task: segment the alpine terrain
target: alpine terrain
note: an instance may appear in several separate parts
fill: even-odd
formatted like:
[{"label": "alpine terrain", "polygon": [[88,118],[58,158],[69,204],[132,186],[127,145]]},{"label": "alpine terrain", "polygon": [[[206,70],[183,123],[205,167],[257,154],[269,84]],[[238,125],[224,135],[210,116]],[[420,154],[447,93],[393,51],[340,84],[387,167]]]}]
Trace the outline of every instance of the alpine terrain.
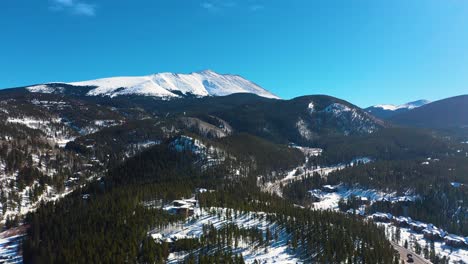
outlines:
[{"label": "alpine terrain", "polygon": [[137,77],[116,77],[76,82],[53,82],[0,90],[0,217],[3,231],[0,235],[0,262],[7,263],[396,263],[416,261],[439,263],[468,263],[468,147],[466,95],[430,103],[423,100],[399,106],[383,105],[362,109],[351,102],[325,95],[306,95],[291,99],[282,99],[251,81],[237,75],[221,74],[208,70],[186,74],[163,73]]}]

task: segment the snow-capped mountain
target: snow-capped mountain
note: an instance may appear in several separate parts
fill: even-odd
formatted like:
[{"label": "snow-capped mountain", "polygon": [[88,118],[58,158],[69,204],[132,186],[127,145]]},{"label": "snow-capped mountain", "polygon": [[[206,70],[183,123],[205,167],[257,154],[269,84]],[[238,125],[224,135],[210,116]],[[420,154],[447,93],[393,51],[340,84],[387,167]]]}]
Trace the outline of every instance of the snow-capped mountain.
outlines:
[{"label": "snow-capped mountain", "polygon": [[146,76],[124,77],[113,77],[86,81],[67,83],[51,83],[32,86],[27,88],[30,92],[41,93],[63,93],[66,88],[62,85],[86,88],[86,96],[106,96],[113,97],[121,95],[137,95],[152,96],[167,99],[189,96],[203,97],[206,96],[223,96],[238,93],[249,93],[256,94],[263,97],[277,99],[278,97],[254,83],[238,75],[224,74],[219,74],[210,70],[187,74],[165,73],[160,73]]},{"label": "snow-capped mountain", "polygon": [[468,128],[468,95],[461,95],[436,101],[414,110],[401,113],[390,118],[391,122],[407,126],[412,126],[430,128]]},{"label": "snow-capped mountain", "polygon": [[394,111],[397,110],[402,109],[406,109],[410,110],[415,108],[420,107],[426,104],[430,103],[430,101],[426,100],[416,100],[418,101],[411,102],[401,105],[384,104],[372,106],[374,108],[380,108],[384,110]]},{"label": "snow-capped mountain", "polygon": [[411,102],[404,104],[400,105],[386,104],[382,104],[369,107],[365,109],[368,112],[379,118],[388,118],[400,113],[404,112],[420,107],[429,103],[431,102],[427,100],[416,100],[418,101]]}]

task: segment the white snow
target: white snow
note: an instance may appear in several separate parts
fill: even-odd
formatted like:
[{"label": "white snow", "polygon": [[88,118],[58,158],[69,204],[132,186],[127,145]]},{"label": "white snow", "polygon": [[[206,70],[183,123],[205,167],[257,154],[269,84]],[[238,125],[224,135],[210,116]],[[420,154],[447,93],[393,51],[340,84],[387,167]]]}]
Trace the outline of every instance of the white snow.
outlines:
[{"label": "white snow", "polygon": [[[223,96],[236,93],[252,93],[263,97],[279,99],[278,97],[252,82],[245,79],[237,75],[221,74],[208,70],[186,74],[162,73],[145,76],[125,77],[113,77],[86,81],[66,83],[70,85],[85,87],[95,87],[88,92],[87,95],[94,96],[108,96],[112,97],[120,95],[128,95],[133,94],[159,97],[164,98],[175,98],[180,97],[180,93],[184,95],[192,95],[200,97],[205,96]],[[46,84],[44,85],[32,86],[27,88],[30,92],[47,93],[52,93],[57,91]]]},{"label": "white snow", "polygon": [[320,112],[328,113],[332,115],[340,122],[345,135],[348,135],[353,130],[370,134],[374,132],[377,128],[374,121],[373,122],[372,117],[365,112],[361,112],[356,109],[346,105],[339,103],[332,103],[325,108]]},{"label": "white snow", "polygon": [[380,104],[382,105],[378,105],[372,106],[376,108],[381,108],[381,109],[390,111],[394,111],[400,108],[399,107],[398,105],[384,104]]},{"label": "white snow", "polygon": [[[10,236],[9,237],[5,237],[2,235],[0,238],[0,258],[1,256],[0,262],[2,263],[23,263],[22,255],[19,252],[20,248],[20,244],[23,237],[23,233],[18,235]],[[6,260],[6,262],[1,261]],[[1,233],[5,234],[6,232]]]},{"label": "white snow", "polygon": [[312,139],[314,134],[309,128],[305,121],[301,118],[300,117],[296,123],[296,127],[300,135],[304,138],[308,140],[310,140]]},{"label": "white snow", "polygon": [[7,122],[13,123],[17,123],[22,124],[30,128],[35,129],[41,129],[42,127],[51,123],[60,123],[60,119],[45,120],[41,120],[29,117],[25,117],[23,118],[9,118],[8,117]]},{"label": "white snow", "polygon": [[452,187],[458,188],[464,185],[464,184],[457,182],[452,182],[450,183]]},{"label": "white snow", "polygon": [[[283,196],[282,192],[282,188],[291,183],[298,180],[304,179],[305,177],[314,175],[314,173],[318,173],[320,176],[325,177],[329,174],[335,171],[344,169],[347,166],[355,166],[362,163],[366,164],[367,163],[372,162],[372,159],[367,157],[359,157],[354,159],[347,164],[338,164],[333,166],[325,167],[320,167],[320,166],[312,168],[307,167],[308,160],[310,156],[317,156],[321,155],[323,150],[318,148],[309,148],[294,146],[302,151],[306,154],[306,159],[304,164],[288,172],[283,178],[273,181],[267,182],[264,184],[259,184],[262,189],[263,190],[270,193],[274,193],[281,197]],[[258,183],[262,182],[261,181],[261,177],[258,177]]]},{"label": "white snow", "polygon": [[170,146],[174,148],[177,152],[189,151],[194,154],[200,158],[199,162],[203,163],[202,167],[205,168],[215,165],[219,164],[226,159],[226,154],[224,150],[211,146],[207,146],[199,140],[185,135],[181,135],[181,136],[177,138],[172,142],[171,141]]},{"label": "white snow", "polygon": [[84,127],[83,127],[79,130],[79,134],[84,135],[86,135],[98,132],[99,131],[103,128],[111,127],[116,126],[123,124],[123,121],[121,120],[114,120],[110,119],[112,120],[95,120],[91,123]]},{"label": "white snow", "polygon": [[338,103],[334,103],[326,107],[323,111],[327,112],[332,113],[335,115],[339,115],[343,112],[349,112],[354,110],[349,107],[345,105]]},{"label": "white snow", "polygon": [[52,93],[56,91],[56,88],[50,86],[46,84],[42,85],[40,85],[32,86],[27,88],[30,92],[39,93]]},{"label": "white snow", "polygon": [[[217,230],[228,224],[234,224],[241,228],[256,228],[264,232],[268,228],[271,230],[278,230],[279,233],[278,240],[271,243],[266,250],[262,247],[257,247],[251,243],[240,242],[238,246],[235,250],[236,254],[242,254],[246,263],[252,263],[256,260],[262,263],[302,263],[289,249],[287,244],[290,236],[284,230],[274,223],[267,222],[264,216],[267,214],[260,212],[253,212],[243,213],[237,212],[237,218],[232,213],[232,218],[226,217],[227,208],[217,208],[203,209],[197,208],[194,215],[182,223],[175,224],[161,230],[154,230],[149,234],[157,241],[171,241],[183,238],[200,238],[203,233],[203,226],[212,224]],[[167,263],[179,263],[187,254],[186,252],[170,253]]]},{"label": "white snow", "polygon": [[[336,188],[336,192],[326,192],[318,189],[310,190],[309,193],[320,200],[320,201],[313,203],[314,209],[323,210],[338,210],[338,203],[340,199],[348,199],[352,196],[366,200],[367,202],[371,203],[378,201],[388,201],[392,203],[407,201],[415,201],[420,198],[419,196],[410,194],[399,196],[395,193],[387,193],[380,191],[372,189],[365,189],[357,187],[349,188],[344,185],[340,185],[336,186],[332,186]],[[365,208],[364,206],[358,209],[363,212]]]},{"label": "white snow", "polygon": [[56,144],[60,147],[64,147],[69,142],[74,140],[75,138],[67,127],[62,126],[62,122],[61,118],[56,117],[43,120],[32,117],[18,117],[14,118],[10,116],[6,121],[9,123],[21,124],[26,126],[32,129],[36,129],[40,130],[45,133],[48,139]]},{"label": "white snow", "polygon": [[[304,138],[308,140],[310,140],[313,138],[314,134],[311,130],[306,122],[300,117],[299,116],[298,120],[295,125],[300,135]],[[316,110],[315,111],[315,106],[313,102],[310,102],[307,107],[307,110],[310,115],[312,115]]]},{"label": "white snow", "polygon": [[407,109],[409,110],[417,108],[429,103],[431,102],[427,100],[419,100],[417,101],[411,102],[404,104],[400,105],[386,104],[382,104],[373,106],[373,108],[380,108],[384,110],[390,111],[394,111],[402,109]]},{"label": "white snow", "polygon": [[148,141],[140,142],[137,144],[138,148],[145,149],[143,148],[148,148],[152,146],[161,144],[161,141],[160,141],[146,140]]},{"label": "white snow", "polygon": [[[430,240],[425,238],[423,234],[430,234],[440,236],[434,240],[434,247],[436,254],[440,254],[440,256],[445,256],[450,257],[450,263],[468,263],[468,250],[462,246],[458,248],[447,245],[446,241],[455,241],[467,245],[468,239],[457,235],[449,234],[443,230],[434,226],[431,224],[413,220],[409,217],[396,217],[389,214],[379,212],[374,214],[371,216],[377,224],[385,227],[387,236],[391,240],[397,228],[394,224],[400,224],[401,240],[397,241],[402,247],[406,240],[409,244],[410,249],[414,247],[411,241],[416,241],[424,248],[426,244],[430,245]],[[386,221],[380,222],[385,219]]]},{"label": "white snow", "polygon": [[311,101],[308,105],[308,110],[311,115],[315,110],[314,107],[314,103],[312,102]]},{"label": "white snow", "polygon": [[324,149],[318,148],[314,148],[298,146],[294,144],[291,144],[290,146],[298,149],[302,152],[307,156],[320,156],[322,154],[323,150]]},{"label": "white snow", "polygon": [[[468,263],[468,250],[463,248],[454,248],[446,245],[442,239],[438,241],[434,241],[434,248],[437,254],[439,254],[442,256],[446,256],[450,258],[450,263]],[[398,244],[401,246],[404,246],[405,239],[410,245],[412,238],[420,244],[423,249],[426,245],[431,243],[424,238],[423,233],[419,233],[412,230],[410,228],[400,227],[401,233],[401,239]],[[387,235],[390,240],[391,234],[394,233],[397,227],[390,223],[377,223],[380,225],[384,226],[387,231]]]}]

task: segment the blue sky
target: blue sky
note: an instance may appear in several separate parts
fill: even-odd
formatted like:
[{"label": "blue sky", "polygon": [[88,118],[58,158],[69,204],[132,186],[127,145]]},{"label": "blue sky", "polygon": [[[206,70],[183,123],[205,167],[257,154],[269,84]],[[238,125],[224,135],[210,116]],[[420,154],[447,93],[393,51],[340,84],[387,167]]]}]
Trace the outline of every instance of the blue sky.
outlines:
[{"label": "blue sky", "polygon": [[401,103],[422,98],[433,100],[468,93],[468,1],[463,0],[202,0],[0,0],[0,87],[5,88],[52,81],[74,81],[122,75],[143,75],[159,72],[173,72],[186,73],[210,68],[216,72],[240,74],[282,97],[287,98],[308,94],[326,94],[342,98],[363,107],[380,103]]}]

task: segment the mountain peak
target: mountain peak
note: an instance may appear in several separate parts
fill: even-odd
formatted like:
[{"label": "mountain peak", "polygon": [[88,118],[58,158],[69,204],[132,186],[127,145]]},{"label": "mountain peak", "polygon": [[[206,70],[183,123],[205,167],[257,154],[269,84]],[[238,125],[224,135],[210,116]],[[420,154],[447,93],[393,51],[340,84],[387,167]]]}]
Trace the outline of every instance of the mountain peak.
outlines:
[{"label": "mountain peak", "polygon": [[[138,95],[151,96],[169,99],[187,96],[194,96],[198,97],[211,96],[223,96],[238,93],[250,93],[258,95],[262,97],[278,99],[280,98],[258,85],[238,75],[219,74],[211,70],[207,69],[202,71],[188,74],[168,73],[159,73],[143,76],[112,77],[86,81],[67,83],[61,83],[79,87],[94,87],[85,94],[91,96],[106,96],[113,97],[121,95]],[[45,93],[58,92],[54,89],[48,89],[50,84],[32,86],[27,88],[30,92]]]},{"label": "mountain peak", "polygon": [[419,107],[420,107],[429,103],[431,102],[428,100],[423,99],[419,100],[407,103],[403,105],[401,105],[409,109],[413,109]]},{"label": "mountain peak", "polygon": [[220,74],[210,69],[206,69],[204,70],[199,71],[196,73],[205,74],[211,74],[222,75],[224,74]]},{"label": "mountain peak", "polygon": [[369,107],[368,109],[374,108],[378,108],[389,111],[394,111],[402,109],[405,109],[410,110],[415,108],[420,107],[426,104],[430,103],[430,101],[423,99],[415,101],[406,103],[401,105],[387,104],[381,104]]},{"label": "mountain peak", "polygon": [[400,105],[386,104],[382,104],[373,106],[366,108],[366,111],[372,114],[377,117],[382,118],[387,118],[391,117],[397,113],[405,112],[422,106],[426,104],[430,103],[430,101],[423,99],[415,101],[411,102],[410,102]]}]

